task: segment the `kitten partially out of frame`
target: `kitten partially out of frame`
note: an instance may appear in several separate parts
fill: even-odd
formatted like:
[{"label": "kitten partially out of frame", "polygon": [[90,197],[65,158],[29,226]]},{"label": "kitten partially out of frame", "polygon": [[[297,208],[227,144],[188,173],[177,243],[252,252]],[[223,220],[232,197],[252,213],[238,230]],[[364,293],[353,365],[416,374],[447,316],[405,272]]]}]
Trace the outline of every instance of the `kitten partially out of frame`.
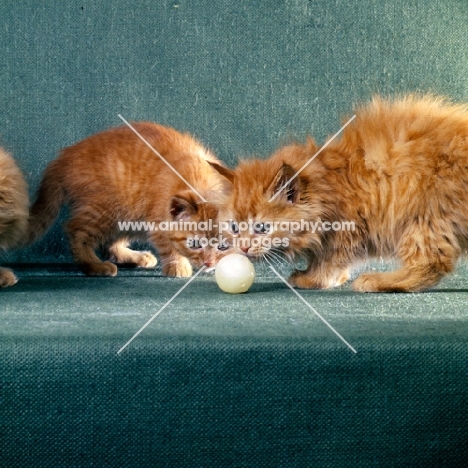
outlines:
[{"label": "kitten partially out of frame", "polygon": [[[218,211],[217,201],[222,197],[225,180],[207,162],[221,163],[214,156],[190,135],[154,123],[140,122],[133,125],[139,136],[127,126],[118,127],[93,135],[62,151],[58,158],[50,163],[45,172],[37,197],[30,212],[29,243],[38,240],[49,228],[58,215],[62,204],[68,203],[71,215],[66,227],[74,260],[86,274],[96,276],[115,276],[118,268],[113,262],[148,268],[155,267],[157,260],[151,252],[130,250],[129,243],[133,240],[149,241],[159,253],[164,275],[184,277],[192,275],[192,266],[212,268],[227,251],[227,247],[221,243],[202,243],[201,239],[217,239],[216,222]],[[95,252],[99,249],[106,249],[108,258],[103,262]],[[139,227],[122,224],[127,222],[150,223]],[[157,151],[171,167],[169,167],[153,150]],[[193,187],[193,192],[180,176]],[[203,202],[198,193],[208,202]],[[169,222],[174,222],[171,229]]]},{"label": "kitten partially out of frame", "polygon": [[[0,250],[6,250],[14,247],[20,244],[23,240],[27,232],[28,212],[28,197],[27,186],[22,174],[11,156],[6,152],[0,148]],[[17,282],[17,278],[11,270],[4,268],[0,268],[0,288],[11,286]]]},{"label": "kitten partially out of frame", "polygon": [[[308,263],[306,270],[295,270],[289,280],[291,285],[301,288],[329,288],[347,282],[349,270],[358,263],[373,257],[394,258],[400,262],[399,269],[389,272],[365,272],[352,283],[355,290],[363,292],[403,292],[420,291],[436,285],[442,277],[452,271],[468,242],[468,106],[450,103],[440,98],[429,96],[408,96],[390,101],[376,96],[370,104],[357,108],[355,120],[344,130],[341,138],[333,141],[313,159],[319,149],[311,138],[304,144],[294,144],[283,147],[267,160],[243,161],[235,171],[218,168],[233,184],[229,203],[219,216],[222,221],[233,220],[230,237],[247,236],[252,239],[271,241],[243,249],[246,254],[254,258],[271,255],[276,251],[267,245],[275,238],[288,238],[288,244],[276,247],[290,256],[304,254]],[[294,222],[313,222],[315,229],[297,228],[287,232],[279,228],[279,221]],[[257,221],[248,232],[239,232],[239,221]],[[298,174],[299,168],[312,159],[310,163]]]}]

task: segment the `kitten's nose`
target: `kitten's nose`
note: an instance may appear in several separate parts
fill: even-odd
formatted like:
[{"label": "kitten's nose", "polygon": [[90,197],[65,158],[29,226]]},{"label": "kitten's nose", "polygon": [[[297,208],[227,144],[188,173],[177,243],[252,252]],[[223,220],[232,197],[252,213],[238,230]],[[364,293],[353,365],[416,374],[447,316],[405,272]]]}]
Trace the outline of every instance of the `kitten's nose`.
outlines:
[{"label": "kitten's nose", "polygon": [[243,252],[247,254],[247,253],[249,249],[249,247],[243,246],[244,247],[240,247]]},{"label": "kitten's nose", "polygon": [[211,260],[205,260],[204,263],[205,266],[208,267],[208,268],[213,266],[213,261]]}]

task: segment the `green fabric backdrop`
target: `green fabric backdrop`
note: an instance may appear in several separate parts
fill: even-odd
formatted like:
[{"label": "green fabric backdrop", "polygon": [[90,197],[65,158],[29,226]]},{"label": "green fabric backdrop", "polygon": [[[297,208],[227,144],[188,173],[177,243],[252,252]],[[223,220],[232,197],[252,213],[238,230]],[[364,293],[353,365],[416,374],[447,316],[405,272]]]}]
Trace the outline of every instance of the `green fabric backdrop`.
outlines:
[{"label": "green fabric backdrop", "polygon": [[[0,260],[14,262],[21,282],[0,294],[0,466],[10,467],[302,467],[463,467],[468,461],[468,326],[466,310],[468,271],[465,264],[430,293],[406,295],[356,295],[347,285],[331,291],[303,291],[303,296],[358,350],[355,355],[277,279],[264,268],[248,295],[230,296],[220,292],[210,277],[199,277],[119,356],[117,351],[185,282],[161,277],[158,271],[121,271],[117,278],[87,278],[65,263],[71,259],[63,233],[58,225],[36,246],[4,255]],[[266,156],[280,144],[312,133],[319,142],[338,130],[342,115],[374,93],[391,94],[412,91],[429,91],[468,102],[468,2],[461,0],[252,0],[110,1],[0,1],[0,142],[15,155],[34,194],[45,166],[62,148],[100,130],[120,124],[119,113],[129,120],[154,120],[193,133],[231,166],[243,155]],[[56,262],[60,265],[33,266],[42,262]]]},{"label": "green fabric backdrop", "polygon": [[[0,3],[0,141],[15,155],[26,174],[33,195],[46,164],[55,157],[60,149],[103,129],[121,124],[119,113],[129,120],[152,120],[192,132],[229,164],[234,165],[238,157],[254,154],[264,157],[281,143],[311,133],[320,141],[339,130],[342,115],[350,113],[353,103],[369,99],[373,93],[389,94],[418,90],[429,91],[468,101],[468,52],[466,36],[468,8],[464,0],[332,0],[259,0],[103,1],[27,1]],[[7,257],[12,261],[66,261],[70,256],[61,230],[57,228],[41,244],[29,251]]]}]

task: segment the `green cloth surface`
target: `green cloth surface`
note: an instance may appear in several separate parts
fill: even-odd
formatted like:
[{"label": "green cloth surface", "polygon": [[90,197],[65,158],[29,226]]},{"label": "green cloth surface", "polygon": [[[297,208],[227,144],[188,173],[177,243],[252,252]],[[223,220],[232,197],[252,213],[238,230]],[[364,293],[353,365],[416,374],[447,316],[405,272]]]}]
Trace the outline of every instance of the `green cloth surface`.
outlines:
[{"label": "green cloth surface", "polygon": [[468,426],[468,318],[465,308],[468,278],[466,265],[431,291],[420,294],[356,294],[347,285],[331,291],[299,291],[302,296],[358,351],[354,353],[271,272],[264,271],[246,295],[228,295],[219,290],[212,276],[199,276],[118,355],[118,351],[188,280],[161,278],[157,272],[121,270],[116,278],[86,278],[72,267],[62,270],[54,265],[36,269],[23,267],[16,270],[21,282],[1,294],[0,371],[2,378],[2,466],[38,466],[285,467],[398,466],[425,467],[464,466],[468,456],[467,432]]},{"label": "green cloth surface", "polygon": [[[355,294],[348,285],[331,291],[300,291],[304,298],[358,351],[354,353],[268,269],[263,269],[248,294],[233,296],[221,293],[211,277],[197,277],[121,354],[116,353],[187,281],[160,277],[159,271],[121,270],[116,278],[86,278],[70,265],[70,252],[59,221],[42,241],[28,249],[2,254],[0,263],[13,262],[21,282],[0,294],[0,467],[286,467],[466,467],[468,458],[467,363],[468,329],[466,307],[468,276],[466,264],[428,293],[407,295]],[[337,131],[354,104],[368,100],[375,93],[431,92],[468,102],[468,3],[464,0],[270,0],[90,1],[27,0],[20,2],[0,2],[0,144],[12,152],[24,172],[33,198],[45,166],[61,149],[105,128],[121,125],[118,113],[128,120],[150,120],[191,132],[230,166],[245,155],[267,156],[280,144],[311,134],[320,142]]]}]

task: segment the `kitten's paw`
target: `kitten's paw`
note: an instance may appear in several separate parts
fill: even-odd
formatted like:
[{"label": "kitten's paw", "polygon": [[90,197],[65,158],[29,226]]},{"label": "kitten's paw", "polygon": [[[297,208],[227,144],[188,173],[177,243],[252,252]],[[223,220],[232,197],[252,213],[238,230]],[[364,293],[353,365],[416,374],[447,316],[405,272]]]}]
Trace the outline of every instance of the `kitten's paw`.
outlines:
[{"label": "kitten's paw", "polygon": [[308,273],[298,270],[294,271],[288,281],[292,286],[303,289],[327,289],[342,285],[349,279],[349,272],[347,269],[342,271],[338,270],[329,275],[319,275],[317,272],[313,273]]},{"label": "kitten's paw", "polygon": [[147,251],[141,251],[143,252],[138,252],[139,256],[138,254],[136,261],[137,266],[144,268],[153,268],[155,267],[157,263],[157,259],[156,258],[151,252]]},{"label": "kitten's paw", "polygon": [[101,262],[103,263],[81,264],[80,266],[86,275],[93,276],[107,276],[111,277],[116,276],[118,271],[117,266],[110,262]]},{"label": "kitten's paw", "polygon": [[193,271],[189,261],[185,258],[181,258],[176,261],[173,261],[163,266],[162,270],[164,275],[168,276],[181,277],[188,277],[192,276]]},{"label": "kitten's paw", "polygon": [[0,268],[0,288],[4,288],[12,286],[17,283],[18,279],[17,278],[11,270]]},{"label": "kitten's paw", "polygon": [[400,270],[393,272],[389,272],[365,273],[359,276],[353,283],[353,289],[359,292],[396,292],[400,293],[419,292],[435,284],[433,281],[428,282],[418,276],[412,276],[407,270]]},{"label": "kitten's paw", "polygon": [[153,254],[149,251],[136,251],[126,248],[119,248],[121,249],[111,247],[109,260],[118,264],[124,264],[128,266],[147,268],[152,268],[156,266],[157,260]]},{"label": "kitten's paw", "polygon": [[349,280],[350,275],[348,270],[345,270],[338,276],[335,282],[335,286],[339,286],[345,283]]},{"label": "kitten's paw", "polygon": [[318,281],[312,276],[306,274],[306,273],[299,271],[295,271],[288,280],[288,282],[291,286],[302,289],[326,289],[327,287],[322,283]]},{"label": "kitten's paw", "polygon": [[392,291],[388,284],[382,281],[382,275],[379,273],[364,273],[359,276],[352,284],[353,289],[358,292],[387,292]]}]

